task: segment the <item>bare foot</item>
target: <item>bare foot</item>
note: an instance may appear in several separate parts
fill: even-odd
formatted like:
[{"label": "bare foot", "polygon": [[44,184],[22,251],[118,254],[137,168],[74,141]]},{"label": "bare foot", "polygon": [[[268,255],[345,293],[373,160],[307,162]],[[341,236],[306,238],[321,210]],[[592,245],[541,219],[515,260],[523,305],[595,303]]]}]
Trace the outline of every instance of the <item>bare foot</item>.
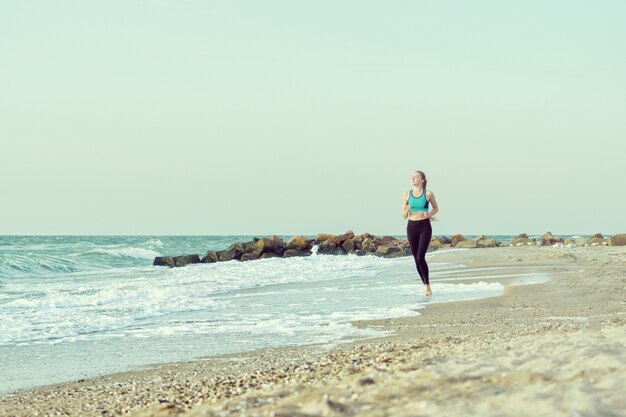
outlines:
[{"label": "bare foot", "polygon": [[432,296],[432,292],[430,288],[430,285],[425,285],[426,293],[425,295],[428,296]]}]

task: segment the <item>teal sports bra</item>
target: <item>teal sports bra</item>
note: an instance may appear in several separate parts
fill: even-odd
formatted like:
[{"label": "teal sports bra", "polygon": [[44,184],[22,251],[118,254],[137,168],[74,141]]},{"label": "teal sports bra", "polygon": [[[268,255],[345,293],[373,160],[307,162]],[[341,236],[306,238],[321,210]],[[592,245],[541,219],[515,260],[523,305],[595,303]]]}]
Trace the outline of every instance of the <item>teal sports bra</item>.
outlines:
[{"label": "teal sports bra", "polygon": [[425,211],[425,212],[429,211],[429,203],[426,197],[426,190],[424,187],[422,194],[419,198],[415,198],[412,193],[412,190],[409,191],[409,196],[408,200],[409,204],[409,211]]}]

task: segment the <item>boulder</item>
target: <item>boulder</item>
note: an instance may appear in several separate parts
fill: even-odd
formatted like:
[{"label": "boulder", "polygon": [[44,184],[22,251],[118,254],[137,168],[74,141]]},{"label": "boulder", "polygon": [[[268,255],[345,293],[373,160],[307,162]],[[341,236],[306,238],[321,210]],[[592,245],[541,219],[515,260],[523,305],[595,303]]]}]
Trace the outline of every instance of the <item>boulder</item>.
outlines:
[{"label": "boulder", "polygon": [[198,254],[192,254],[188,255],[185,255],[173,257],[174,263],[176,267],[180,267],[185,266],[189,264],[199,263],[201,262],[200,258]]},{"label": "boulder", "polygon": [[232,244],[225,250],[217,252],[219,261],[229,261],[235,259],[239,260],[242,254],[245,253],[242,243],[237,242]]},{"label": "boulder", "polygon": [[384,243],[395,243],[399,242],[399,239],[395,237],[387,235],[383,236],[379,239]]},{"label": "boulder", "polygon": [[439,240],[440,239],[446,243],[443,244],[452,244],[452,241],[450,237],[446,236],[439,236]]},{"label": "boulder", "polygon": [[[240,258],[240,261],[244,261],[253,260],[259,259],[259,258],[261,254],[257,251],[252,251],[254,252],[247,252],[242,254]],[[266,252],[269,253],[274,253],[272,252]]]},{"label": "boulder", "polygon": [[473,240],[475,240],[476,242],[480,242],[479,241],[487,239],[488,238],[484,235],[479,235],[481,236],[478,236],[472,239]]},{"label": "boulder", "polygon": [[404,256],[404,250],[399,246],[391,244],[388,245],[382,244],[377,247],[375,254],[378,256],[393,258]]},{"label": "boulder", "polygon": [[328,238],[320,243],[317,252],[319,254],[334,254],[336,247],[336,245],[334,241],[334,238],[330,237],[332,238]]},{"label": "boulder", "polygon": [[282,255],[275,252],[265,252],[258,258],[261,259],[271,258],[278,257],[284,257],[284,251]]},{"label": "boulder", "polygon": [[190,264],[201,263],[201,260],[198,254],[193,254],[189,255],[186,255],[173,258],[175,259],[176,266],[184,266]]},{"label": "boulder", "polygon": [[353,238],[355,236],[352,230],[349,230],[343,234],[336,236],[334,240],[336,245],[339,246],[343,245],[343,244],[345,240]]},{"label": "boulder", "polygon": [[451,236],[451,243],[455,248],[459,241],[464,241],[466,240],[464,236],[460,234],[455,235]]},{"label": "boulder", "polygon": [[605,243],[605,239],[603,238],[596,237],[588,239],[588,243],[590,245],[596,245],[603,244]]},{"label": "boulder", "polygon": [[155,257],[155,258],[153,262],[153,266],[164,266],[173,267],[175,266],[175,262],[173,257],[159,257]]},{"label": "boulder", "polygon": [[608,238],[608,246],[625,246],[626,244],[626,234],[615,234],[617,235],[613,235]]},{"label": "boulder", "polygon": [[463,240],[456,243],[455,248],[474,248],[478,247],[478,243],[476,240],[472,239],[470,240]]},{"label": "boulder", "polygon": [[373,252],[376,250],[376,246],[375,246],[373,237],[367,237],[362,241],[361,248],[364,252]]},{"label": "boulder", "polygon": [[283,257],[287,258],[291,257],[302,256],[310,256],[312,253],[309,251],[303,251],[295,249],[288,249],[284,251]]},{"label": "boulder", "polygon": [[450,243],[449,242],[445,242],[447,241],[440,237],[432,237],[429,245],[440,246]]},{"label": "boulder", "polygon": [[589,238],[589,240],[594,239],[592,238],[597,238],[604,239],[604,236],[600,233],[596,233],[592,235]]},{"label": "boulder", "polygon": [[349,238],[344,241],[342,245],[341,245],[344,250],[349,253],[354,252],[355,248],[355,245],[353,240]]},{"label": "boulder", "polygon": [[497,241],[494,239],[483,239],[477,241],[477,247],[497,247]]},{"label": "boulder", "polygon": [[245,253],[241,255],[241,260],[259,259],[264,253],[275,253],[279,256],[282,256],[286,247],[285,243],[282,238],[272,234],[271,237],[254,238],[254,241],[243,244],[244,251]]},{"label": "boulder", "polygon": [[517,237],[512,240],[512,245],[516,246],[529,245],[534,244],[534,240],[527,238],[521,237]]},{"label": "boulder", "polygon": [[582,237],[578,237],[574,239],[575,244],[578,246],[585,246],[587,243],[587,239],[586,239]]},{"label": "boulder", "polygon": [[218,262],[219,260],[217,253],[218,252],[212,251],[208,251],[205,255],[201,260],[201,262],[206,263],[211,263]]},{"label": "boulder", "polygon": [[318,233],[316,238],[315,241],[316,244],[320,244],[325,241],[329,239],[333,239],[337,236],[332,234]]},{"label": "boulder", "polygon": [[286,249],[294,249],[304,251],[311,249],[314,244],[315,240],[313,239],[308,239],[302,236],[298,235],[299,236],[294,236],[288,241],[286,245]]},{"label": "boulder", "polygon": [[554,238],[554,237],[550,231],[549,231],[542,235],[539,239],[539,243],[540,241],[542,245],[546,245],[548,246],[552,245],[558,241]]}]

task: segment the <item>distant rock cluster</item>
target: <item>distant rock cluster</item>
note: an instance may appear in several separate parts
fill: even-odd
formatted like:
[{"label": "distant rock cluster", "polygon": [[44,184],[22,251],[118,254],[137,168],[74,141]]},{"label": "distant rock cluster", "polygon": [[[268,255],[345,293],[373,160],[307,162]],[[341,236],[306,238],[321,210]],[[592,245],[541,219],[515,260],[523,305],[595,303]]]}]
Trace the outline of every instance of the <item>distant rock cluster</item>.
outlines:
[{"label": "distant rock cluster", "polygon": [[[408,240],[389,236],[377,236],[366,232],[357,236],[350,230],[339,235],[320,233],[314,238],[308,238],[300,235],[294,236],[286,242],[275,234],[268,237],[255,238],[251,241],[234,243],[224,250],[206,252],[202,258],[197,254],[174,256],[161,256],[154,259],[153,265],[176,267],[197,263],[210,263],[234,260],[244,261],[277,257],[285,258],[299,256],[309,256],[313,254],[313,248],[317,246],[316,253],[324,255],[340,255],[355,254],[359,256],[369,255],[390,258],[412,255]],[[542,245],[549,246],[593,246],[600,245],[617,246],[626,245],[626,234],[620,234],[605,238],[599,232],[588,238],[563,238],[553,236],[551,232],[547,232],[539,238],[529,238],[526,233],[519,234],[509,242],[501,242],[482,235],[468,240],[461,234],[449,236],[432,236],[428,250],[429,252],[441,248],[477,248],[507,246]]]}]

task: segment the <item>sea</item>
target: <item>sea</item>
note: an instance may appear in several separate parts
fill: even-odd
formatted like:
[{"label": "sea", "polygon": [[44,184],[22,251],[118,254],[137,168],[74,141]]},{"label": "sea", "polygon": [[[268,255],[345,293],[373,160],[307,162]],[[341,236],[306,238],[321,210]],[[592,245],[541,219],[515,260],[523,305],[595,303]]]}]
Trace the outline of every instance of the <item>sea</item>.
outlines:
[{"label": "sea", "polygon": [[[463,283],[454,278],[467,267],[460,263],[436,261],[439,253],[469,249],[441,249],[426,253],[434,296],[426,298],[412,257],[386,258],[371,256],[317,254],[315,245],[312,256],[195,264],[174,268],[151,265],[155,256],[198,253],[202,257],[206,251],[224,249],[233,243],[249,241],[255,236],[230,235],[226,236],[6,236],[0,236],[0,394],[7,395],[35,387],[221,354],[236,353],[280,346],[313,344],[330,347],[345,341],[387,335],[379,329],[360,329],[352,325],[352,321],[418,315],[427,304],[499,296],[503,294],[503,285],[490,280]],[[510,235],[486,236],[502,241],[512,239]],[[472,274],[478,278],[486,271],[474,270]],[[536,275],[537,282],[545,281],[545,276]],[[280,235],[286,242],[291,236]]]}]

